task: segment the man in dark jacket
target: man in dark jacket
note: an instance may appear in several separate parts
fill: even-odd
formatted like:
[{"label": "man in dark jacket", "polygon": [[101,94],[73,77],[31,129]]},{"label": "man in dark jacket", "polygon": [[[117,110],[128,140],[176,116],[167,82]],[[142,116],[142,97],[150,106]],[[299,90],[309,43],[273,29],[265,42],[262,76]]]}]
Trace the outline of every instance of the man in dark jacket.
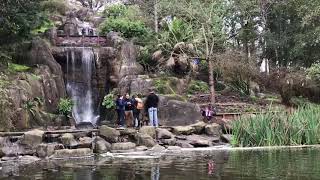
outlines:
[{"label": "man in dark jacket", "polygon": [[124,126],[124,122],[125,110],[125,106],[123,98],[121,95],[118,95],[118,96],[115,102],[116,104],[116,109],[118,117],[118,122],[117,122],[119,126],[122,126],[120,127]]},{"label": "man in dark jacket", "polygon": [[153,92],[155,91],[150,91],[150,94],[148,95],[145,103],[146,109],[148,111],[149,119],[150,126],[158,127],[158,118],[157,114],[158,108],[159,99],[157,95]]}]

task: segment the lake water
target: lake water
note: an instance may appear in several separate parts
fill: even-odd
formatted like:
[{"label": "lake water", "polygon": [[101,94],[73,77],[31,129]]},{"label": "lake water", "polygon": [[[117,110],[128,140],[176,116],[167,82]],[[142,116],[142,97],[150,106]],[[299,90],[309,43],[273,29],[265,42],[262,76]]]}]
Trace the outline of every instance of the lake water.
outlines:
[{"label": "lake water", "polygon": [[275,150],[256,151],[258,150],[234,151],[218,151],[207,153],[196,153],[192,154],[184,153],[180,153],[180,155],[152,156],[141,157],[137,156],[106,158],[100,158],[70,161],[57,161],[35,166],[36,165],[17,169],[8,176],[8,172],[2,172],[2,179],[19,179],[23,180],[30,179],[61,180],[147,180],[167,180],[171,179],[178,180],[201,180],[212,179],[235,180],[239,179],[252,180],[259,179],[263,180],[270,179],[309,180],[316,179],[320,179],[320,149],[312,148],[305,148],[303,149]]}]

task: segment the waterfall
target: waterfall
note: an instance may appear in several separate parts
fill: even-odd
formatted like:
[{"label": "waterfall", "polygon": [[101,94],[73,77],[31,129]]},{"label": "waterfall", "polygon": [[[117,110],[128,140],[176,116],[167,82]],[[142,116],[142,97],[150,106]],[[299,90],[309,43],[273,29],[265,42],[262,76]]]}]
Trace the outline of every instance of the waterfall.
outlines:
[{"label": "waterfall", "polygon": [[[92,86],[92,76],[95,66],[95,57],[94,52],[92,48],[80,47],[69,47],[65,49],[67,53],[67,76],[66,80],[67,92],[71,98],[74,104],[72,111],[72,114],[77,124],[86,123],[90,123],[95,126],[99,117],[96,115],[93,107]],[[71,58],[71,62],[70,62],[69,58]]]}]

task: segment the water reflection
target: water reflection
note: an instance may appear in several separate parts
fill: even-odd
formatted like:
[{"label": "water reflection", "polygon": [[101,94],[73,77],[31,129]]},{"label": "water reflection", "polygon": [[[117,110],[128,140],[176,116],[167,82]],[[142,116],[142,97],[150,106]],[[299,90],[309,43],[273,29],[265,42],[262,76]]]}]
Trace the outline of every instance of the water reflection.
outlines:
[{"label": "water reflection", "polygon": [[117,158],[113,159],[100,159],[71,162],[59,162],[44,164],[40,167],[33,167],[23,170],[21,169],[14,179],[19,179],[23,180],[28,179],[65,180],[160,180],[166,180],[170,179],[181,180],[192,180],[221,179],[225,180],[242,179],[250,180],[261,179],[293,179],[319,179],[320,175],[319,167],[320,167],[320,149],[299,149],[301,150],[255,151],[216,152],[207,154],[203,153],[193,154],[188,154],[177,156],[164,156],[160,158],[152,159]]}]

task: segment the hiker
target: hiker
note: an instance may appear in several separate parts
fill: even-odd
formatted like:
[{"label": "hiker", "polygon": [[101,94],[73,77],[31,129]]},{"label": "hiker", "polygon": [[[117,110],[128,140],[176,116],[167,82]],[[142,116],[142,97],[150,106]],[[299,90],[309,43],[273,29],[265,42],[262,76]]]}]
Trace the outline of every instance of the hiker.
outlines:
[{"label": "hiker", "polygon": [[145,104],[149,117],[149,125],[151,126],[158,127],[158,119],[157,115],[159,99],[155,92],[151,90],[149,95],[147,97]]},{"label": "hiker", "polygon": [[126,126],[128,127],[132,127],[133,123],[134,123],[133,110],[134,107],[133,102],[129,95],[130,94],[126,94],[124,101],[125,107],[125,116]]},{"label": "hiker", "polygon": [[139,127],[141,126],[140,115],[141,110],[143,110],[143,102],[141,98],[140,99],[138,94],[138,96],[133,95],[132,98],[132,99],[134,103],[134,107],[133,114],[135,122],[135,127]]},{"label": "hiker", "polygon": [[125,107],[123,99],[123,96],[119,95],[118,94],[116,101],[115,100],[117,115],[117,122],[118,126],[123,127],[124,125],[125,108]]}]

